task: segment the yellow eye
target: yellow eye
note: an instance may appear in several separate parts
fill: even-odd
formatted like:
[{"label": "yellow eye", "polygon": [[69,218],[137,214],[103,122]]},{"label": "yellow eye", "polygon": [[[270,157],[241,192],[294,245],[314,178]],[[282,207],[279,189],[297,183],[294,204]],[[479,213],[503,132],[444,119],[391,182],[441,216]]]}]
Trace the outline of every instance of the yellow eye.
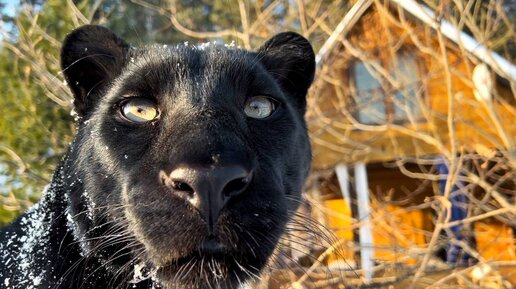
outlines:
[{"label": "yellow eye", "polygon": [[271,115],[274,111],[276,107],[275,103],[269,98],[264,96],[256,96],[248,99],[245,104],[244,111],[247,116],[252,118],[261,119],[265,118]]},{"label": "yellow eye", "polygon": [[147,99],[141,98],[135,98],[124,103],[122,107],[122,112],[125,117],[129,120],[133,122],[142,123],[151,121],[155,119],[158,115],[158,111],[156,105],[153,101]]}]

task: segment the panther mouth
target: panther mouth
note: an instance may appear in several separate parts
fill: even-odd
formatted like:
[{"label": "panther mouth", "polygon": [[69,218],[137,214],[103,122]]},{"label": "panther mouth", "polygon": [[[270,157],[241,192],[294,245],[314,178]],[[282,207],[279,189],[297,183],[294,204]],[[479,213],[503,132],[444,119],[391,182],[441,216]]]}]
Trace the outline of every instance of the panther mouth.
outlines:
[{"label": "panther mouth", "polygon": [[192,264],[190,263],[200,261],[202,262],[206,261],[219,262],[219,261],[223,262],[231,258],[231,254],[227,251],[226,246],[221,243],[213,238],[209,238],[204,241],[199,248],[199,249],[183,256],[174,259],[163,264],[160,268],[165,269],[169,269],[180,268],[187,265]]},{"label": "panther mouth", "polygon": [[221,255],[227,252],[227,247],[219,241],[216,238],[211,236],[211,237],[207,238],[201,245],[199,250],[201,254],[206,255]]},{"label": "panther mouth", "polygon": [[204,288],[203,284],[225,284],[230,285],[235,274],[240,275],[238,271],[239,263],[227,247],[214,237],[208,237],[194,250],[190,252],[165,261],[163,260],[157,264],[149,259],[148,261],[141,264],[136,265],[134,269],[134,275],[132,283],[138,283],[150,279],[158,282],[165,288]]}]

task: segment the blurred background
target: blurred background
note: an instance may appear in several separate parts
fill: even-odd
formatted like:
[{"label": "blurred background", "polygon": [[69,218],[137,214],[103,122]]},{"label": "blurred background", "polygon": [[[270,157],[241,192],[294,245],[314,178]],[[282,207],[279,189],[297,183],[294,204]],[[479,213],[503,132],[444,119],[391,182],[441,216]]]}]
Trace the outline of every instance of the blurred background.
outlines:
[{"label": "blurred background", "polygon": [[385,0],[282,0],[129,0],[62,0],[32,1],[0,0],[0,227],[7,224],[38,200],[56,165],[72,140],[75,128],[71,96],[59,67],[60,42],[72,28],[91,23],[107,26],[136,47],[153,42],[172,44],[186,42],[197,45],[211,40],[221,44],[234,42],[242,48],[253,49],[278,32],[289,30],[301,33],[311,41],[317,54],[317,75],[308,97],[307,119],[313,147],[313,167],[305,189],[303,204],[282,241],[283,249],[263,284],[265,288],[514,288],[516,284],[516,47],[516,0],[449,0],[445,1]]}]

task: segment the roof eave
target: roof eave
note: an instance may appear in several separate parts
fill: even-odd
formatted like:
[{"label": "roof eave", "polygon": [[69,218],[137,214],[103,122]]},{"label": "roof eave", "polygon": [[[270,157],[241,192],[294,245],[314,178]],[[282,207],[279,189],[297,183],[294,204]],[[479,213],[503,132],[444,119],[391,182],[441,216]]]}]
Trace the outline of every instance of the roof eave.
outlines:
[{"label": "roof eave", "polygon": [[[390,0],[423,22],[441,33],[446,37],[488,65],[499,75],[511,81],[516,81],[516,66],[511,63],[506,59],[477,41],[472,37],[456,28],[449,22],[443,19],[438,19],[435,13],[427,7],[418,3],[414,0]],[[336,28],[318,52],[316,56],[316,61],[317,67],[320,67],[337,42],[338,38],[346,35],[356,23],[373,2],[373,0],[358,0],[352,7],[337,26]]]}]

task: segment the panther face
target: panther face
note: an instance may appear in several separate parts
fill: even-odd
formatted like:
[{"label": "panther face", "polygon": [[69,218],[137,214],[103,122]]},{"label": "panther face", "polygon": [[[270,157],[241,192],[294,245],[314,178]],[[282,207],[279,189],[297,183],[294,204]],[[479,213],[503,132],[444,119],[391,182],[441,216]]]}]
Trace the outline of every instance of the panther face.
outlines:
[{"label": "panther face", "polygon": [[71,150],[67,167],[82,178],[80,184],[69,185],[72,211],[77,225],[76,233],[85,253],[109,260],[114,270],[131,267],[138,281],[149,277],[163,288],[235,288],[257,277],[268,262],[292,212],[296,210],[303,183],[310,166],[310,147],[304,119],[306,93],[314,74],[314,54],[307,40],[294,33],[282,33],[272,38],[255,52],[219,45],[187,46],[150,46],[142,48],[132,48],[107,29],[99,26],[84,26],[71,33],[65,41],[62,52],[62,66],[75,98],[74,103],[80,118],[78,134]]}]

